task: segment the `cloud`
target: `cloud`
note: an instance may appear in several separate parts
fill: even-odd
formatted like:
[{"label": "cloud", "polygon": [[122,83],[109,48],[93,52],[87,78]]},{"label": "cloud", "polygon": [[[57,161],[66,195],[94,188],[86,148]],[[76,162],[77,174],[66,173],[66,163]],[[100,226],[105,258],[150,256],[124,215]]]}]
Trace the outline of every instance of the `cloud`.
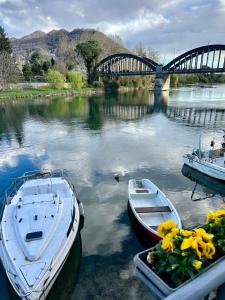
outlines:
[{"label": "cloud", "polygon": [[61,0],[51,0],[47,1],[39,0],[0,0],[0,24],[3,25],[10,36],[20,36],[28,34],[36,30],[42,30],[46,32],[54,29],[63,28],[70,30],[77,28],[99,28],[107,34],[120,34],[127,46],[132,47],[141,42],[147,47],[151,47],[160,51],[163,56],[172,58],[174,56],[195,47],[211,43],[224,43],[225,9],[225,0],[192,0],[188,1],[182,0],[173,0],[169,1],[161,0],[116,0],[112,1],[98,0],[74,0],[66,2]]},{"label": "cloud", "polygon": [[126,22],[118,21],[120,22],[101,22],[97,24],[97,28],[98,27],[103,30],[106,34],[113,34],[126,35],[127,32],[131,31],[135,33],[141,32],[145,30],[151,30],[163,24],[166,24],[170,22],[164,18],[163,15],[153,13],[146,9],[142,8],[143,9],[140,9],[135,17],[131,19]]}]

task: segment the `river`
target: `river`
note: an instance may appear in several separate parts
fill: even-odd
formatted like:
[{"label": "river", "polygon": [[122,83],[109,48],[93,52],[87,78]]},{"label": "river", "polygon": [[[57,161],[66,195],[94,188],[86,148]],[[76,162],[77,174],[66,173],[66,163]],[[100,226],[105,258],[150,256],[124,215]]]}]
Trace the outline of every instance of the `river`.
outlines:
[{"label": "river", "polygon": [[[12,182],[13,178],[21,175],[26,171],[41,169],[64,169],[70,181],[75,184],[80,199],[83,203],[85,212],[85,226],[81,233],[82,239],[82,258],[81,254],[81,240],[77,241],[66,265],[48,297],[49,300],[62,300],[77,299],[81,300],[136,299],[149,300],[153,299],[146,287],[133,276],[133,256],[145,247],[137,238],[131,227],[127,211],[127,187],[129,178],[149,178],[161,189],[175,205],[185,227],[193,226],[204,222],[207,212],[224,205],[224,186],[188,169],[182,167],[182,153],[191,152],[196,145],[199,133],[202,133],[203,146],[209,146],[211,139],[215,138],[218,147],[222,137],[222,130],[225,126],[225,85],[219,85],[212,87],[182,87],[163,93],[160,99],[147,91],[131,92],[126,94],[68,98],[59,97],[55,99],[43,98],[32,100],[0,100],[0,196],[3,197],[4,191]],[[1,288],[1,297],[5,300],[8,292],[5,288]],[[113,178],[117,172],[120,177],[119,183]],[[0,284],[4,286],[3,274],[1,270]],[[16,298],[8,288],[10,300]]]}]

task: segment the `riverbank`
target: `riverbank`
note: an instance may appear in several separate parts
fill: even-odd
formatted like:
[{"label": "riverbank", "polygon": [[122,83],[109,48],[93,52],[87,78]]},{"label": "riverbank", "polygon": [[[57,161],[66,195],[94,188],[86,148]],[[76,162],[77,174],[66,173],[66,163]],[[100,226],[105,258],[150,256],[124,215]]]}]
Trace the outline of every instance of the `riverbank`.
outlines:
[{"label": "riverbank", "polygon": [[47,97],[60,96],[69,96],[84,95],[88,95],[97,94],[103,93],[103,89],[97,88],[83,88],[82,90],[66,89],[56,89],[46,88],[42,87],[44,88],[35,88],[17,89],[4,91],[0,91],[0,99],[15,98],[33,98],[43,96]]}]

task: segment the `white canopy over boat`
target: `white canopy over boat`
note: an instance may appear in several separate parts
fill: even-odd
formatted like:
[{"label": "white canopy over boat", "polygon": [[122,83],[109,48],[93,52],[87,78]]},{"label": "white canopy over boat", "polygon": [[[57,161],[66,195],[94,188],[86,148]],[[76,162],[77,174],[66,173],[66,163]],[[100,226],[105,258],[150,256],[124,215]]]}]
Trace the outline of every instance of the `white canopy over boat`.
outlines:
[{"label": "white canopy over boat", "polygon": [[9,197],[5,206],[0,226],[0,232],[1,236],[0,245],[0,249],[1,259],[9,279],[15,290],[22,299],[32,300],[37,299],[44,299],[52,286],[68,255],[71,247],[79,229],[80,213],[79,206],[76,196],[68,183],[62,176],[58,177],[51,176],[51,173],[39,173],[34,175],[21,177],[24,182],[17,190],[13,197]]},{"label": "white canopy over boat", "polygon": [[138,221],[150,235],[157,239],[162,238],[157,234],[157,229],[160,224],[170,219],[172,219],[176,224],[178,228],[182,227],[180,218],[175,208],[170,201],[158,187],[149,180],[145,179],[139,180],[131,179],[128,186],[129,202],[131,208],[134,215]]},{"label": "white canopy over boat", "polygon": [[223,136],[224,140],[222,143],[222,148],[218,149],[214,149],[214,140],[211,141],[211,148],[210,150],[202,151],[201,140],[201,136],[200,134],[199,141],[199,145],[198,149],[192,152],[192,154],[184,154],[183,157],[183,162],[190,167],[195,169],[214,178],[221,180],[225,180],[225,135]]}]

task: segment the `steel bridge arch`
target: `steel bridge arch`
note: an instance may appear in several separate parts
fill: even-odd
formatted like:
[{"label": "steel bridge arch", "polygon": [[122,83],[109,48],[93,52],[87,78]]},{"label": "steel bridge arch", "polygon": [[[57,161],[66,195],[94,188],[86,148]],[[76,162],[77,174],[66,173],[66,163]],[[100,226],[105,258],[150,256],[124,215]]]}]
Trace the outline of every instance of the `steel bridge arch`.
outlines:
[{"label": "steel bridge arch", "polygon": [[167,65],[163,66],[162,71],[165,73],[184,73],[182,74],[191,73],[204,73],[221,72],[225,72],[225,45],[221,44],[215,44],[213,45],[202,46],[188,51],[182,54],[171,61]]},{"label": "steel bridge arch", "polygon": [[139,56],[129,53],[117,53],[106,57],[99,62],[95,67],[96,73],[101,76],[111,76],[142,75],[155,74],[156,70],[159,65],[154,61],[146,57]]}]

